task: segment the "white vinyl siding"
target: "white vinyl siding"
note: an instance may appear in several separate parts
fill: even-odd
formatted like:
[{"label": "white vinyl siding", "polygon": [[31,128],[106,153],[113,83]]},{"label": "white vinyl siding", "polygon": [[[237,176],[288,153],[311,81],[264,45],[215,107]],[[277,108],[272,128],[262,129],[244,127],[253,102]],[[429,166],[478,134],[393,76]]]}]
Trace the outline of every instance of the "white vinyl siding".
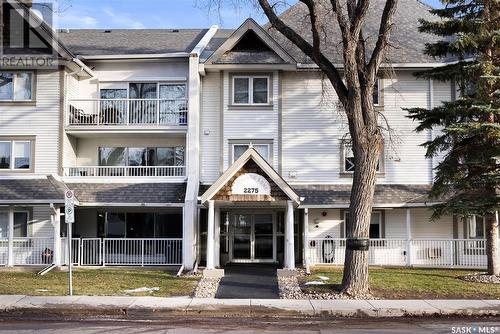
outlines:
[{"label": "white vinyl siding", "polygon": [[34,173],[41,174],[45,174],[58,173],[59,151],[60,97],[60,72],[56,71],[42,70],[37,71],[36,88],[36,105],[0,105],[0,132],[1,136],[24,136],[35,137],[35,159],[34,163],[35,169]]},{"label": "white vinyl siding", "polygon": [[221,116],[220,105],[220,73],[209,73],[203,79],[200,110],[200,167],[200,181],[203,183],[212,183],[218,178],[220,171],[220,140],[221,136],[220,129]]}]

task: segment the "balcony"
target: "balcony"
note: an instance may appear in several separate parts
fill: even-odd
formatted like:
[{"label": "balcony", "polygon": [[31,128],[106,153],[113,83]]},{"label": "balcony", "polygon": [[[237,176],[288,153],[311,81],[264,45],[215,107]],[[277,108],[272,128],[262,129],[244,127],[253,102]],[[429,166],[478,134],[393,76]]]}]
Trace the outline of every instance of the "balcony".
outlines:
[{"label": "balcony", "polygon": [[70,100],[67,110],[66,124],[67,128],[76,129],[115,129],[124,128],[156,129],[160,128],[173,129],[186,129],[187,121],[187,109],[188,103],[187,99],[165,99],[158,98],[154,99],[78,99]]},{"label": "balcony", "polygon": [[185,166],[83,166],[79,167],[64,167],[64,177],[79,178],[106,177],[158,177],[185,178]]}]

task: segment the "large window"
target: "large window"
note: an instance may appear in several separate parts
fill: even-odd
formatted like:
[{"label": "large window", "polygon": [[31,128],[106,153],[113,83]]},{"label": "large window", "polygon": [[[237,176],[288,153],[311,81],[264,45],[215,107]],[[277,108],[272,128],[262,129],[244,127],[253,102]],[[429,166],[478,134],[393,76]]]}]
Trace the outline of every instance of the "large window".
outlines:
[{"label": "large window", "polygon": [[[349,139],[345,139],[341,141],[342,163],[342,172],[345,173],[353,173],[355,169],[355,162],[354,155],[352,147],[352,143]],[[379,159],[376,170],[379,172],[381,171],[381,165],[383,161],[383,159]],[[382,154],[383,156],[383,151]]]},{"label": "large window", "polygon": [[232,163],[238,159],[251,145],[266,161],[271,162],[271,155],[272,143],[270,142],[265,143],[259,142],[255,142],[257,143],[252,142],[244,143],[239,142],[237,143],[230,143],[231,154],[232,158]]},{"label": "large window", "polygon": [[233,76],[233,104],[238,105],[261,104],[269,104],[269,76]]},{"label": "large window", "polygon": [[483,217],[479,216],[472,216],[468,218],[467,219],[467,238],[470,239],[485,239],[486,235],[485,234],[485,221]]},{"label": "large window", "polygon": [[[371,216],[369,234],[369,238],[372,239],[378,239],[383,238],[382,233],[382,213],[378,211],[374,211],[376,212],[372,212]],[[349,220],[349,212],[345,211],[347,212],[344,212],[344,220],[345,222],[344,227],[345,229],[347,225]],[[345,232],[344,235],[346,235]]]},{"label": "large window", "polygon": [[184,147],[127,147],[99,147],[99,166],[184,166]]},{"label": "large window", "polygon": [[129,212],[125,213],[109,212],[98,213],[98,228],[101,237],[116,238],[182,238],[183,224],[182,213],[178,212],[166,212],[162,213],[142,212]]},{"label": "large window", "polygon": [[16,140],[8,141],[0,139],[0,170],[28,170],[32,169],[32,141],[26,140]]},{"label": "large window", "polygon": [[8,233],[9,217],[9,213],[4,211],[0,211],[0,239],[3,239],[8,238]]},{"label": "large window", "polygon": [[33,72],[14,72],[0,71],[0,101],[29,101],[33,99]]}]

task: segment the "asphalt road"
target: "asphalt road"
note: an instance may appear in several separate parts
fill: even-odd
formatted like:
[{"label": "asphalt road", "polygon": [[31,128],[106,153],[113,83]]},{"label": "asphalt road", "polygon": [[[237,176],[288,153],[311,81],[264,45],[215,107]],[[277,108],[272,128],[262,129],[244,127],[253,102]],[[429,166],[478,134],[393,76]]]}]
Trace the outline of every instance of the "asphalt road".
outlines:
[{"label": "asphalt road", "polygon": [[484,333],[489,334],[500,333],[500,319],[496,318],[482,319],[435,319],[431,318],[421,319],[401,319],[397,320],[377,319],[314,320],[308,319],[282,319],[265,321],[261,319],[243,318],[177,318],[149,321],[134,321],[100,320],[84,321],[8,320],[4,319],[0,320],[0,333],[11,333],[15,334],[36,333],[66,334],[71,333],[90,333],[94,334],[111,333],[123,334],[138,333],[187,333],[191,334],[206,333],[285,333],[289,334],[302,333],[350,333],[354,334],[374,333],[381,334],[404,333],[468,333],[475,334]]}]

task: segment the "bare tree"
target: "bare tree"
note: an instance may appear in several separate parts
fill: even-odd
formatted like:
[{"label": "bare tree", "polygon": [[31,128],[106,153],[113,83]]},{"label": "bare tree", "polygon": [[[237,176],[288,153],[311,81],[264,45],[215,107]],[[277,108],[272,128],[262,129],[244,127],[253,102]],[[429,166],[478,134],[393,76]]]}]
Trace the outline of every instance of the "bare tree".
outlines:
[{"label": "bare tree", "polygon": [[[389,37],[398,0],[386,0],[381,14],[376,41],[369,46],[363,35],[363,29],[371,0],[299,0],[307,9],[311,35],[302,29],[294,28],[292,22],[284,20],[277,12],[278,7],[285,2],[278,0],[256,0],[273,28],[283,35],[313,61],[330,81],[345,111],[348,123],[355,163],[349,211],[349,219],[346,225],[347,244],[342,285],[342,292],[351,295],[360,295],[369,292],[368,275],[368,247],[369,230],[378,161],[383,148],[383,138],[378,115],[373,103],[373,92],[378,72],[388,47]],[[339,48],[342,52],[343,62],[341,66],[335,63],[324,50],[327,44],[332,44],[339,37],[341,41]],[[324,24],[337,25],[340,36],[325,36]]]}]

